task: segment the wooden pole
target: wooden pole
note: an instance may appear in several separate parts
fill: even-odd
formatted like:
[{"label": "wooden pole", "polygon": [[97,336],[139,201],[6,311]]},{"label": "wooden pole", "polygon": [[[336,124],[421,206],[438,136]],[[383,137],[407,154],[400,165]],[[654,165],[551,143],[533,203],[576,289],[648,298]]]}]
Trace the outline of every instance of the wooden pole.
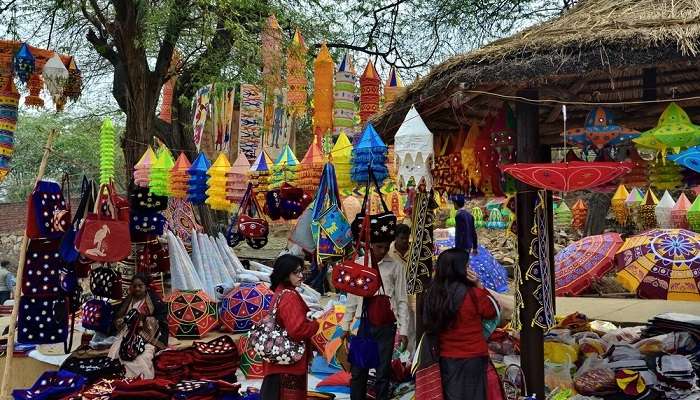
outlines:
[{"label": "wooden pole", "polygon": [[[521,366],[525,376],[525,380],[528,391],[527,395],[536,395],[538,399],[545,399],[543,329],[532,324],[540,305],[534,295],[538,286],[538,282],[529,278],[526,273],[530,265],[536,261],[536,255],[531,254],[531,242],[537,238],[533,231],[535,208],[538,196],[537,189],[522,182],[518,181],[517,186],[516,202],[518,239],[518,252],[519,260],[518,265],[522,278],[519,289],[523,299],[524,307],[520,314],[521,328]],[[516,105],[517,135],[517,163],[541,162],[542,155],[539,146],[539,105],[519,101]],[[538,99],[539,94],[537,89],[528,89],[518,92],[518,96],[531,99]]]},{"label": "wooden pole", "polygon": [[[6,355],[0,394],[0,399],[12,399],[10,392],[12,388],[10,388],[11,383],[10,378],[14,351],[16,328],[22,286],[23,272],[26,260],[26,250],[28,243],[28,239],[25,226],[25,232],[22,239],[16,277],[16,284],[14,290],[14,301],[8,331]],[[34,187],[44,176],[49,156],[52,150],[51,147],[54,139],[58,132],[54,129],[49,133],[46,144],[44,148],[45,149],[36,178]]]}]

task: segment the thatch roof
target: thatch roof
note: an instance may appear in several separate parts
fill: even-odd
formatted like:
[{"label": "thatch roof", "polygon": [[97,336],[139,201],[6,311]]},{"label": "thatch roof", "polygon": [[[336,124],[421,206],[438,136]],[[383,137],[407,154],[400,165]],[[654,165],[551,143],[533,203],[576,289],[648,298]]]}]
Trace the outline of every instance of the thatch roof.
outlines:
[{"label": "thatch roof", "polygon": [[[411,85],[405,94],[373,120],[384,137],[391,138],[411,104],[416,104],[420,112],[428,108],[444,115],[441,122],[449,122],[450,116],[469,114],[467,119],[476,120],[483,117],[485,111],[474,102],[475,93],[468,94],[469,88],[512,95],[516,90],[530,86],[551,90],[541,97],[580,101],[620,101],[643,98],[642,77],[644,68],[656,67],[657,98],[684,97],[700,92],[700,0],[583,0],[558,18],[543,23],[469,53],[453,57],[433,68],[431,72]],[[447,111],[441,111],[437,101],[442,102]],[[445,100],[448,96],[459,92],[459,96]],[[546,119],[551,123],[555,121],[550,114]],[[457,110],[466,104],[467,110]]]}]

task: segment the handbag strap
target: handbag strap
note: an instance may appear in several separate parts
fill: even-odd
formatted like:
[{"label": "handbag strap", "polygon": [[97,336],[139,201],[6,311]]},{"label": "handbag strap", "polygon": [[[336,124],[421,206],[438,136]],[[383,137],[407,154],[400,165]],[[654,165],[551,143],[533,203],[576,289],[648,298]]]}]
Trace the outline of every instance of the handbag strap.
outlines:
[{"label": "handbag strap", "polygon": [[[71,200],[70,179],[70,175],[66,173],[63,174],[61,185],[61,190],[66,206],[66,208],[70,213],[71,209]],[[67,197],[66,195],[67,192]]]},{"label": "handbag strap", "polygon": [[363,202],[363,209],[364,209],[368,201],[371,203],[370,193],[371,191],[370,187],[373,184],[375,190],[378,195],[383,208],[384,212],[389,212],[389,210],[381,192],[381,190],[372,170],[371,162],[368,168],[368,180],[365,189],[365,196]]},{"label": "handbag strap", "polygon": [[81,185],[81,196],[80,201],[73,217],[72,224],[76,231],[79,227],[77,226],[81,220],[85,217],[85,213],[88,207],[88,204],[90,200],[91,192],[92,187],[87,177],[83,176],[83,179]]},{"label": "handbag strap", "polygon": [[291,292],[291,290],[287,289],[283,289],[277,297],[270,313],[275,320],[276,320],[277,313],[279,304],[280,303],[283,296],[286,292]]},{"label": "handbag strap", "polygon": [[71,321],[69,330],[66,338],[64,341],[64,354],[69,354],[72,348],[74,339],[75,323],[76,316],[75,313],[71,313],[71,300],[70,296],[66,296],[65,301],[66,312]]},{"label": "handbag strap", "polygon": [[107,209],[111,217],[111,219],[116,220],[118,217],[115,200],[114,198],[113,185],[108,184],[104,184],[100,186],[97,198],[95,202],[94,211],[97,216],[97,219],[100,220],[107,219],[103,217],[101,207],[103,204],[107,204]]}]

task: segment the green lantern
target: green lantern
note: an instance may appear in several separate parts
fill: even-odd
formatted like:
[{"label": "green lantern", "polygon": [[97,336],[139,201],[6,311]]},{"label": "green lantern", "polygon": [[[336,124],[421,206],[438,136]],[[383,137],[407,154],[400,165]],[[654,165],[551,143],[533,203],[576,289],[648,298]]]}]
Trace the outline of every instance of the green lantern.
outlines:
[{"label": "green lantern", "polygon": [[115,131],[112,122],[110,118],[106,118],[103,122],[100,132],[100,184],[109,184],[114,177],[115,137]]},{"label": "green lantern", "polygon": [[570,226],[573,219],[573,215],[572,212],[566,203],[562,200],[554,213],[555,220],[558,225],[563,226]]}]

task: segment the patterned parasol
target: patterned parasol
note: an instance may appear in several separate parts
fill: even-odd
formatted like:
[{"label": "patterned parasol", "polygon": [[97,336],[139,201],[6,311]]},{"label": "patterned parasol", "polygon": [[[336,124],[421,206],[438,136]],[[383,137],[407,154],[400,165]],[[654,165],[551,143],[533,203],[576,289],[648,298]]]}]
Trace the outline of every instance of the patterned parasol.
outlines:
[{"label": "patterned parasol", "polygon": [[694,146],[677,154],[668,156],[668,159],[673,161],[678,164],[697,172],[700,172],[700,146]]},{"label": "patterned parasol", "polygon": [[552,163],[518,163],[501,166],[502,171],[511,175],[520,181],[538,188],[565,192],[588,189],[605,184],[629,172],[632,166],[631,162],[587,162],[576,161],[572,162]]},{"label": "patterned parasol", "polygon": [[616,255],[615,261],[618,267],[617,279],[627,290],[637,293],[638,297],[651,299],[686,300],[700,301],[700,234],[681,229],[655,229],[627,239]]},{"label": "patterned parasol", "polygon": [[556,295],[561,296],[569,295],[575,296],[586,290],[594,280],[602,276],[613,267],[613,258],[623,241],[618,233],[609,233],[601,235],[590,236],[571,244],[555,255]]},{"label": "patterned parasol", "polygon": [[174,291],[167,300],[168,306],[168,322],[170,334],[180,339],[199,339],[214,328],[217,324],[216,305],[203,290],[184,290],[182,291]]},{"label": "patterned parasol", "polygon": [[219,303],[218,307],[220,320],[227,331],[238,333],[247,332],[255,323],[259,323],[267,314],[271,304],[273,293],[264,283],[242,283],[239,288],[235,289],[225,296]]}]

